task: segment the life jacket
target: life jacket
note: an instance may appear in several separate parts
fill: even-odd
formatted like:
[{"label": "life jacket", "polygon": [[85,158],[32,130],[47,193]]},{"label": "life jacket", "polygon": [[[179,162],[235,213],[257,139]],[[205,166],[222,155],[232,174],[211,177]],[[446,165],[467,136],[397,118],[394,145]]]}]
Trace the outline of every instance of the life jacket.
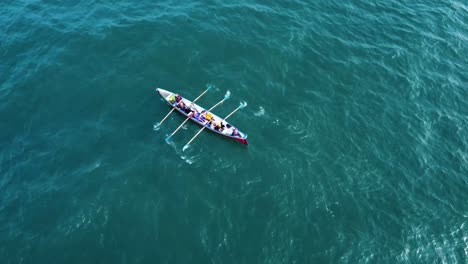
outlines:
[{"label": "life jacket", "polygon": [[208,120],[209,121],[210,120],[214,117],[213,116],[210,112],[207,112],[205,117],[207,121]]},{"label": "life jacket", "polygon": [[169,98],[169,102],[174,103],[176,101],[176,97],[175,94],[172,94]]}]

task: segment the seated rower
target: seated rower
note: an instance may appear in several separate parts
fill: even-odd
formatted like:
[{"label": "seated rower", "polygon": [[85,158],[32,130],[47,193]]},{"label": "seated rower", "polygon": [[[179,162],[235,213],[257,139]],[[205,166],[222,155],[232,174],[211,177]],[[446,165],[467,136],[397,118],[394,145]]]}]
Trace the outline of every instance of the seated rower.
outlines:
[{"label": "seated rower", "polygon": [[188,107],[186,107],[182,110],[187,114],[188,114],[192,113],[191,109]]},{"label": "seated rower", "polygon": [[190,107],[189,107],[192,112],[198,112],[198,111],[193,102],[191,102]]},{"label": "seated rower", "polygon": [[203,123],[205,122],[205,116],[206,110],[203,110],[200,114],[198,120]]},{"label": "seated rower", "polygon": [[209,120],[214,119],[212,113],[208,112],[207,112],[205,116],[206,120],[211,121]]},{"label": "seated rower", "polygon": [[234,128],[232,132],[231,136],[238,137],[240,136],[240,134],[236,128]]},{"label": "seated rower", "polygon": [[182,97],[178,94],[176,94],[175,96],[175,100],[178,104],[181,100],[182,102]]},{"label": "seated rower", "polygon": [[199,120],[200,116],[200,114],[196,108],[194,106],[192,102],[192,104],[190,116],[197,120]]},{"label": "seated rower", "polygon": [[184,102],[181,100],[179,101],[177,101],[177,107],[184,111],[185,111],[186,106]]},{"label": "seated rower", "polygon": [[209,122],[209,126],[214,129],[215,129],[215,128],[217,125],[217,123],[216,123],[214,118],[212,117]]},{"label": "seated rower", "polygon": [[180,101],[179,102],[177,106],[185,113],[188,114],[191,112],[190,106],[189,108],[182,100]]},{"label": "seated rower", "polygon": [[176,95],[175,94],[171,94],[168,99],[171,104],[175,104],[176,102]]},{"label": "seated rower", "polygon": [[219,131],[219,123],[217,123],[213,122],[212,125],[213,123],[213,127],[212,128],[217,131]]},{"label": "seated rower", "polygon": [[233,129],[231,125],[230,124],[226,124],[226,129],[224,131],[225,134],[230,135],[232,134],[232,129]]},{"label": "seated rower", "polygon": [[218,123],[217,123],[214,128],[216,130],[220,132],[222,132],[224,128],[224,126],[222,122]]}]

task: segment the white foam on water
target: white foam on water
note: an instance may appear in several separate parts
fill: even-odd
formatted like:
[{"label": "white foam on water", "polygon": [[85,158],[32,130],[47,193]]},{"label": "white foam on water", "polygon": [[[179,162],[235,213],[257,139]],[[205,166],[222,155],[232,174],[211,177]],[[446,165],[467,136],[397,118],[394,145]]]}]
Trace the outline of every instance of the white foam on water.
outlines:
[{"label": "white foam on water", "polygon": [[189,164],[193,164],[195,160],[195,157],[181,156],[181,157],[185,162]]},{"label": "white foam on water", "polygon": [[258,117],[261,116],[265,115],[265,109],[261,106],[260,106],[258,111],[253,114]]},{"label": "white foam on water", "polygon": [[197,159],[197,155],[191,156],[186,153],[184,153],[185,149],[178,147],[174,141],[171,138],[167,139],[168,134],[167,136],[166,134],[166,143],[173,148],[177,155],[188,164],[193,164]]},{"label": "white foam on water", "polygon": [[85,166],[81,169],[83,173],[90,173],[94,171],[100,167],[102,163],[101,159],[96,161],[91,163]]}]

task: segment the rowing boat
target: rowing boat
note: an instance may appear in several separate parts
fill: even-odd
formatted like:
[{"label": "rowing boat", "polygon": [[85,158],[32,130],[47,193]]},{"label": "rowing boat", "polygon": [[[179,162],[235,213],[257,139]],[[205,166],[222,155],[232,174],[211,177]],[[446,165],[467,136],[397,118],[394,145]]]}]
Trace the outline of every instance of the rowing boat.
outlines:
[{"label": "rowing boat", "polygon": [[[248,143],[246,139],[248,134],[243,133],[233,126],[227,122],[222,118],[218,116],[213,113],[211,113],[215,122],[219,123],[221,120],[225,127],[222,131],[217,130],[210,126],[208,120],[203,122],[191,116],[190,115],[190,120],[207,129],[222,136],[233,139],[247,145]],[[189,118],[190,113],[185,112],[174,104],[170,102],[170,97],[175,94],[175,93],[159,88],[155,89],[163,99],[168,105],[176,110],[183,115]],[[206,109],[200,106],[195,103],[194,102],[192,106],[192,101],[182,97],[183,103],[187,106],[191,106],[197,110],[200,114],[203,110],[207,111]],[[233,134],[234,131],[237,131],[237,134]],[[230,129],[226,128],[230,126]]]}]

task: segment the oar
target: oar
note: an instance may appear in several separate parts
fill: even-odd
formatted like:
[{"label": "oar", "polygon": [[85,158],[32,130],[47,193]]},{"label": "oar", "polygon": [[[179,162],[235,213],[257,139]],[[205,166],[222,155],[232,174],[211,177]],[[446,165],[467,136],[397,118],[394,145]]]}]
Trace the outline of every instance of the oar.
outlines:
[{"label": "oar", "polygon": [[[175,107],[173,107],[169,113],[159,122],[154,125],[154,129],[157,130],[159,127],[169,116],[175,109]],[[192,101],[195,102],[200,98],[213,87],[212,85],[208,85],[206,90],[195,99]]]},{"label": "oar", "polygon": [[[208,110],[206,111],[209,112],[215,108],[226,100],[229,99],[230,95],[230,93],[231,92],[227,91],[223,99]],[[191,117],[190,115],[188,116],[176,130],[167,137],[166,140],[167,141],[183,126]]]},{"label": "oar", "polygon": [[[225,122],[226,118],[227,119],[234,114],[234,113],[243,108],[248,104],[244,102],[241,102],[239,106],[222,120],[222,122]],[[206,127],[205,125],[204,127],[202,127],[188,143],[183,147],[183,151],[184,151],[188,148],[190,144]]]}]

